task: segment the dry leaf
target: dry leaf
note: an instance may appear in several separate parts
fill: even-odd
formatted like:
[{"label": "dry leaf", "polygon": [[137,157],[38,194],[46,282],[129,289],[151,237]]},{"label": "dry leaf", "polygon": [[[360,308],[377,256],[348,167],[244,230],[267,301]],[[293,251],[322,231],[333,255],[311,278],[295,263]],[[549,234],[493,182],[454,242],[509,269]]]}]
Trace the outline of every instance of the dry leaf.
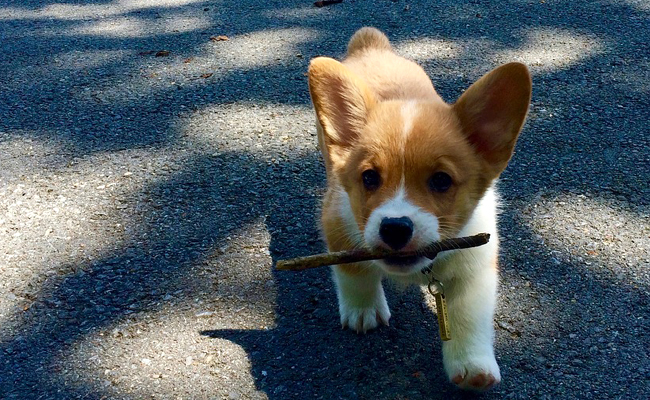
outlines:
[{"label": "dry leaf", "polygon": [[224,41],[228,41],[230,39],[226,36],[224,35],[220,35],[218,36],[214,36],[210,37],[210,40],[214,42]]},{"label": "dry leaf", "polygon": [[201,75],[201,78],[208,78],[212,76],[214,74],[212,73],[205,73]]},{"label": "dry leaf", "polygon": [[318,8],[330,5],[342,3],[344,1],[342,0],[324,0],[322,1],[316,1],[313,6],[320,7]]}]

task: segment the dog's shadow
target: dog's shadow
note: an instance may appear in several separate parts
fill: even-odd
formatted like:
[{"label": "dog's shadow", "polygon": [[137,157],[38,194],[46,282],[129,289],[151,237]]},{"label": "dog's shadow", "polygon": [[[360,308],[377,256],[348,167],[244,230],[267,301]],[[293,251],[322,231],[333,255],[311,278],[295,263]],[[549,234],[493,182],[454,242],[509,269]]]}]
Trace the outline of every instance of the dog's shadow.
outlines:
[{"label": "dog's shadow", "polygon": [[[364,334],[357,334],[350,330],[340,328],[336,294],[328,268],[301,272],[274,272],[279,283],[277,305],[277,326],[268,330],[202,330],[201,335],[233,341],[247,352],[252,366],[251,371],[258,390],[264,391],[270,399],[309,398],[335,399],[394,398],[388,394],[400,393],[400,398],[427,397],[436,392],[443,396],[457,390],[448,384],[442,368],[441,347],[435,314],[428,308],[422,293],[418,287],[398,288],[390,284],[384,284],[392,314],[390,324]],[[315,247],[312,252],[323,250]]]}]

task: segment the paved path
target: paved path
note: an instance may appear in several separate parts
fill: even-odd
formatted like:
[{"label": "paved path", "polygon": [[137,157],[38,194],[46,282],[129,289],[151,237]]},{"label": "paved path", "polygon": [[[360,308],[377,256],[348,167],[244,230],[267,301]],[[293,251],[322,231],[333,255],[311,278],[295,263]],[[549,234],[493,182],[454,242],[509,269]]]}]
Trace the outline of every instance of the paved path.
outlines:
[{"label": "paved path", "polygon": [[649,366],[650,134],[650,7],[645,0],[562,1],[348,0],[332,7],[314,8],[310,1],[194,0],[0,1],[0,9],[0,398],[33,399],[107,398],[286,399],[409,399],[468,398],[446,382],[441,367],[440,347],[429,297],[418,289],[387,291],[393,314],[390,327],[362,336],[339,329],[335,295],[326,269],[297,274],[271,272],[273,260],[322,251],[314,221],[324,184],[304,73],[310,58],[320,54],[340,56],[350,35],[361,25],[374,25],[388,33],[400,53],[422,62],[443,97],[451,102],[475,79],[503,61],[526,61],[534,75],[534,94],[529,118],[513,160],[502,179],[502,277],[496,347],[504,381],[483,399],[647,399]]}]

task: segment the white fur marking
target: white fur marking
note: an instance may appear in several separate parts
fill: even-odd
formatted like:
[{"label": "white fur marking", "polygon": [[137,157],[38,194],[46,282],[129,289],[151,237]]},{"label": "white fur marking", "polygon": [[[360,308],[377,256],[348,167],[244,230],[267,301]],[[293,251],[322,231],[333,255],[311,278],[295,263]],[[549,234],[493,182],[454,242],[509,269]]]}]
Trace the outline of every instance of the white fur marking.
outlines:
[{"label": "white fur marking", "polygon": [[401,109],[401,113],[403,120],[403,138],[406,139],[412,130],[414,122],[415,117],[417,113],[417,103],[414,101],[408,101],[402,105]]},{"label": "white fur marking", "polygon": [[346,191],[341,189],[342,190],[337,191],[336,202],[341,216],[345,224],[343,226],[348,238],[352,239],[355,246],[363,247],[363,237],[355,219],[350,202],[349,196]]},{"label": "white fur marking", "polygon": [[[365,227],[364,234],[364,239],[368,247],[373,248],[387,247],[379,235],[381,221],[385,218],[393,218],[408,217],[413,222],[413,235],[410,241],[403,250],[415,250],[434,241],[439,240],[440,236],[438,231],[439,225],[437,217],[425,211],[414,205],[407,199],[404,180],[402,180],[401,184],[394,196],[375,209],[371,214]],[[427,261],[423,259],[422,263],[414,264],[408,271],[399,271],[400,274],[407,273],[424,268]],[[386,265],[381,261],[377,261],[377,264],[383,267],[389,272],[394,272]]]},{"label": "white fur marking", "polygon": [[402,105],[401,110],[401,114],[403,121],[401,140],[399,142],[399,148],[402,164],[402,186],[404,182],[405,160],[405,150],[407,139],[411,132],[413,128],[414,120],[417,113],[417,103],[414,101],[408,101]]}]

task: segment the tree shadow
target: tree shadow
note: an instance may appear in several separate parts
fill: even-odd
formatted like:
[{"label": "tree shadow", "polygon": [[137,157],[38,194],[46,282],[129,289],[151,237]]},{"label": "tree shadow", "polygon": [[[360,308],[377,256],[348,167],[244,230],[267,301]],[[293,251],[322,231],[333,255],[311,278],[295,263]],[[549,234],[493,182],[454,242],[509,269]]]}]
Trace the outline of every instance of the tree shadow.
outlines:
[{"label": "tree shadow", "polygon": [[[275,249],[292,248],[286,227],[301,222],[307,226],[312,223],[312,213],[286,215],[277,213],[288,197],[305,210],[314,210],[314,196],[287,195],[298,181],[303,182],[305,175],[319,176],[319,172],[304,167],[313,164],[313,155],[295,159],[292,163],[273,167],[249,154],[228,152],[190,160],[179,174],[145,189],[156,200],[149,215],[151,220],[119,251],[84,265],[72,265],[73,274],[49,280],[42,287],[29,310],[21,314],[20,328],[14,337],[2,340],[0,351],[7,356],[2,364],[1,393],[7,396],[16,392],[21,399],[33,390],[34,398],[44,394],[64,398],[76,397],[90,388],[74,389],[52,378],[52,368],[56,368],[57,355],[92,333],[107,329],[121,320],[140,318],[145,314],[154,312],[172,300],[181,301],[198,296],[209,296],[202,284],[191,279],[195,267],[231,234],[257,219],[270,215],[269,230],[276,232]],[[95,388],[87,393],[102,393]],[[303,187],[304,193],[308,193],[311,187]],[[304,232],[307,237],[314,232]]]}]

